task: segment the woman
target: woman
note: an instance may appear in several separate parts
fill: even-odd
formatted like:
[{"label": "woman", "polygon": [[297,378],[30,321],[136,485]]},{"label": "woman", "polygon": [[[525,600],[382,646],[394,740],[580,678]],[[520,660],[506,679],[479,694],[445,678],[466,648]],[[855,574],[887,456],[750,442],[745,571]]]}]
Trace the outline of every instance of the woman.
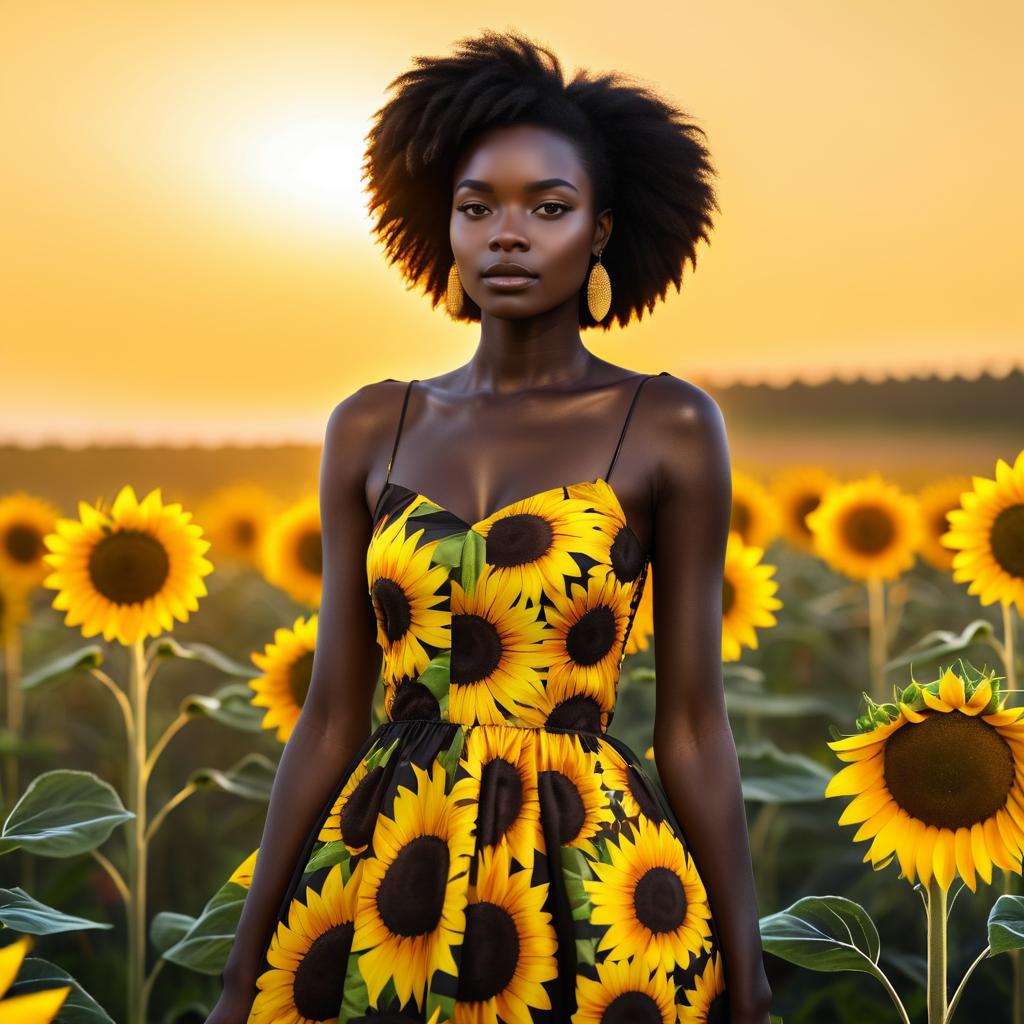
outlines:
[{"label": "woman", "polygon": [[[556,57],[517,33],[487,33],[400,76],[370,135],[366,167],[377,232],[406,277],[457,318],[481,323],[478,347],[466,365],[428,380],[367,384],[336,406],[327,425],[320,480],[324,576],[312,683],[278,771],[255,871],[210,1024],[318,1021],[671,1022],[704,1020],[767,1024],[770,990],[764,971],[738,762],[725,708],[720,658],[723,562],[731,509],[730,459],[720,408],[702,389],[670,375],[637,373],[596,358],[583,345],[578,328],[639,319],[675,283],[717,208],[700,130],[652,92],[611,75],[564,82]],[[655,786],[634,751],[607,734],[623,652],[649,569],[653,566],[657,682],[654,751],[664,791]],[[386,721],[366,737],[375,681],[383,666]]]}]

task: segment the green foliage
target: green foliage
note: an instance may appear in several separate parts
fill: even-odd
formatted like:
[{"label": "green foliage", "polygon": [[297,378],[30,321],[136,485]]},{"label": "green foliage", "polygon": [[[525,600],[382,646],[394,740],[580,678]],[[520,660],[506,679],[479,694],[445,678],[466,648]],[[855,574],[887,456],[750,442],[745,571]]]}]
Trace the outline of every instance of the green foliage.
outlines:
[{"label": "green foliage", "polygon": [[41,935],[85,929],[111,929],[113,925],[68,914],[41,903],[19,887],[11,889],[0,889],[0,925],[22,934]]},{"label": "green foliage", "polygon": [[58,769],[42,774],[33,780],[8,816],[0,832],[0,854],[22,847],[39,856],[52,857],[67,857],[90,851],[100,846],[117,826],[136,817],[133,813],[126,810],[113,787],[90,772],[65,769]]},{"label": "green foliage", "polygon": [[[43,959],[26,957],[22,962],[17,978],[12,985],[3,995],[4,1001],[32,993],[65,986],[72,986],[54,1020],[56,1024],[114,1024],[113,1020],[70,974],[61,968]],[[12,1020],[29,1020],[28,1016],[24,1018],[12,1017]]]}]

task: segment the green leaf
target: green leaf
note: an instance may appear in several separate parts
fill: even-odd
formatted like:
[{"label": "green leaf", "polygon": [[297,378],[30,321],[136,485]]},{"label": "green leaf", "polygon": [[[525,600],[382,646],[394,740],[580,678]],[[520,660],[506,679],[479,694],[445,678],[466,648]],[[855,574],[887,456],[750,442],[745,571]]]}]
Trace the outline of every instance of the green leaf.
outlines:
[{"label": "green leaf", "polygon": [[1016,895],[1001,895],[996,901],[988,915],[988,936],[992,955],[1003,952],[1024,948],[1024,896]]},{"label": "green leaf", "polygon": [[152,657],[164,659],[175,658],[196,661],[210,666],[226,674],[247,679],[257,678],[261,673],[256,667],[235,661],[212,646],[197,642],[183,643],[170,636],[163,636],[153,643],[150,653]]},{"label": "green leaf", "polygon": [[205,716],[230,727],[243,731],[255,733],[262,731],[262,722],[267,709],[252,704],[254,692],[248,685],[240,683],[231,683],[220,688],[210,695],[200,694],[192,694],[183,699],[180,706],[181,711],[194,717]]},{"label": "green leaf", "polygon": [[744,799],[769,803],[788,803],[814,801],[824,799],[824,791],[833,774],[825,767],[803,754],[783,751],[770,741],[764,740],[737,745]]},{"label": "green leaf", "polygon": [[915,662],[921,663],[935,660],[947,654],[964,650],[974,644],[987,641],[993,634],[992,624],[983,618],[972,622],[960,633],[944,630],[935,630],[922,637],[903,653],[886,663],[885,667],[887,671]]},{"label": "green leaf", "polygon": [[162,951],[168,948],[181,939],[194,924],[196,919],[188,915],[171,912],[160,912],[154,916],[150,926],[149,939],[157,949]]},{"label": "green leaf", "polygon": [[34,935],[40,935],[88,929],[108,929],[114,926],[110,923],[98,922],[65,913],[40,902],[19,887],[12,889],[0,889],[0,924],[17,932]]},{"label": "green leaf", "polygon": [[169,948],[162,950],[163,959],[200,973],[216,975],[222,972],[232,945],[247,892],[243,886],[230,881],[223,884],[207,904],[189,929]]},{"label": "green leaf", "polygon": [[75,979],[63,969],[43,959],[27,956],[22,962],[17,978],[4,995],[6,999],[64,986],[71,986],[71,990],[64,1000],[54,1020],[55,1024],[114,1024],[113,1020],[105,1011],[81,986]]},{"label": "green leaf", "polygon": [[125,809],[117,793],[111,785],[90,772],[66,769],[56,769],[36,777],[12,809],[0,831],[0,854],[22,847],[39,856],[67,857],[90,851],[104,843],[116,826],[134,818],[135,814]]},{"label": "green leaf", "polygon": [[782,717],[786,718],[810,716],[821,716],[831,718],[839,718],[840,710],[835,702],[818,697],[793,694],[749,694],[730,692],[727,688],[726,695],[727,708],[730,714],[761,717]]},{"label": "green leaf", "polygon": [[62,682],[77,674],[102,665],[104,658],[104,650],[99,644],[91,644],[63,656],[23,676],[20,689],[27,690],[39,688],[46,684]]},{"label": "green leaf", "polygon": [[211,768],[196,770],[190,777],[189,781],[200,788],[217,788],[251,800],[269,801],[276,770],[274,763],[264,755],[253,752],[244,756],[233,766],[225,771]]},{"label": "green leaf", "polygon": [[763,948],[784,960],[815,971],[830,972],[849,970],[868,973],[879,979],[885,977],[878,966],[880,943],[876,926],[867,911],[860,905],[843,897],[831,895],[804,897],[782,911],[761,918],[760,925]]},{"label": "green leaf", "polygon": [[325,867],[330,867],[342,862],[351,856],[342,840],[325,842],[316,852],[311,855],[303,873],[310,873]]}]

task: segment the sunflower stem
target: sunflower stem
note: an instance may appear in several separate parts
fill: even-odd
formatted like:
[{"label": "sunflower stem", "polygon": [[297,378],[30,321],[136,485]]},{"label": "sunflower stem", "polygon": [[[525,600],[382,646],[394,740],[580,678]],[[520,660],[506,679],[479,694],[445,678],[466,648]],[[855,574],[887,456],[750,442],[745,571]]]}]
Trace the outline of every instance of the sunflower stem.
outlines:
[{"label": "sunflower stem", "polygon": [[987,944],[965,973],[954,995],[951,1000],[947,1011],[946,1020],[946,1024],[949,1024],[963,992],[970,977],[980,962],[989,955],[992,948]]},{"label": "sunflower stem", "polygon": [[1004,640],[1003,646],[1006,677],[1006,690],[1011,691],[1016,690],[1016,673],[1013,613],[1009,605],[1004,603],[1002,609]]},{"label": "sunflower stem", "polygon": [[879,578],[868,578],[867,583],[868,597],[870,664],[873,698],[878,703],[886,703],[885,684],[885,672],[887,641],[886,634],[884,581]]},{"label": "sunflower stem", "polygon": [[928,1024],[945,1024],[947,1012],[947,933],[946,892],[933,874],[928,885],[927,929],[928,935],[927,978],[927,994]]},{"label": "sunflower stem", "polygon": [[[20,686],[20,637],[16,628],[7,628],[5,624],[0,624],[0,628],[6,629],[3,646],[6,699],[6,725],[15,739],[20,739],[23,729],[24,708],[23,699],[24,694]],[[18,798],[18,755],[12,751],[5,757],[5,768],[4,785],[6,796],[12,807]]]},{"label": "sunflower stem", "polygon": [[[1012,1018],[1013,1024],[1022,1024],[1024,1020],[1024,971],[1022,971],[1021,952],[1018,948],[1009,951],[1012,968]],[[1004,892],[1009,895],[1019,894],[1020,889],[1019,876],[1013,871],[1006,869],[1002,869],[1004,884]]]},{"label": "sunflower stem", "polygon": [[147,760],[146,743],[146,713],[147,697],[144,642],[140,637],[131,644],[130,701],[132,716],[132,741],[129,745],[129,808],[135,815],[128,834],[128,882],[131,898],[128,908],[127,1024],[145,1024],[148,991],[144,984],[146,960],[146,877],[147,873],[146,800],[147,778],[144,768]]}]

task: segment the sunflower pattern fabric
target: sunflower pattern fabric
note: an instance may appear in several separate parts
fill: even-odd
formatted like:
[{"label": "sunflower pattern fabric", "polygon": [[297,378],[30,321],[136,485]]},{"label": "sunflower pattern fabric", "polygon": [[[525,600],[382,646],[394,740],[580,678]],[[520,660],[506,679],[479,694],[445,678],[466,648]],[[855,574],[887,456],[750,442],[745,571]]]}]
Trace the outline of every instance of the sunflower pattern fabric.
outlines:
[{"label": "sunflower pattern fabric", "polygon": [[390,466],[366,558],[367,581],[382,652],[386,718],[351,761],[306,843],[266,953],[249,1024],[297,1024],[319,1021],[445,1024],[664,1024],[729,1020],[723,961],[706,891],[666,798],[629,747],[608,733],[625,648],[650,565],[607,478],[560,487],[519,500],[469,525],[430,498],[390,481]]}]

